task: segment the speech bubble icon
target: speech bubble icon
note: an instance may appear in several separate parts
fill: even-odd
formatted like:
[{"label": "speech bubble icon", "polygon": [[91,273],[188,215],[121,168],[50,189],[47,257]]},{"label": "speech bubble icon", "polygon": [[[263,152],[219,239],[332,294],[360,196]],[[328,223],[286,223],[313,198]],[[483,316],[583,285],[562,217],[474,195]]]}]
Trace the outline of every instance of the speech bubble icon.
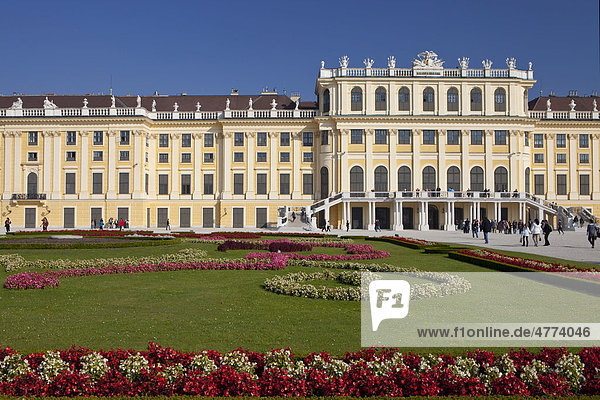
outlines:
[{"label": "speech bubble icon", "polygon": [[371,312],[372,330],[377,331],[381,322],[386,319],[401,319],[406,317],[409,311],[410,289],[410,283],[404,280],[374,280],[369,283],[369,296]]}]

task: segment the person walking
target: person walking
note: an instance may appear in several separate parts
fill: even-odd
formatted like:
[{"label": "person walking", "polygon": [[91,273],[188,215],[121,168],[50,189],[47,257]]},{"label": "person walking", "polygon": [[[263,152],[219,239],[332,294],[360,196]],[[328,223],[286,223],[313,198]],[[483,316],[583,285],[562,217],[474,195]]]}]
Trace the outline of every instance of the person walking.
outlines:
[{"label": "person walking", "polygon": [[542,231],[544,235],[544,239],[545,241],[544,246],[549,246],[550,244],[549,239],[549,235],[552,231],[553,229],[552,227],[547,220],[543,220],[542,223],[543,224]]},{"label": "person walking", "polygon": [[346,227],[348,233],[350,228],[350,223],[347,219],[346,223]]},{"label": "person walking", "polygon": [[559,219],[557,225],[557,231],[560,235],[562,233],[564,236],[564,233],[562,221],[563,220]]},{"label": "person walking", "polygon": [[99,229],[102,230],[103,230],[104,224],[103,218],[101,218],[99,224]]},{"label": "person walking", "polygon": [[472,224],[472,237],[475,238],[475,237],[478,238],[479,225],[478,220],[474,220]]},{"label": "person walking", "polygon": [[595,241],[597,238],[597,230],[596,225],[594,222],[590,222],[587,227],[587,231],[588,239],[593,249],[595,246]]},{"label": "person walking", "polygon": [[539,220],[537,218],[531,223],[531,227],[530,229],[532,237],[533,242],[535,247],[538,247],[538,244],[541,232],[541,228],[539,224]]},{"label": "person walking", "polygon": [[490,220],[486,217],[484,217],[482,223],[482,230],[484,235],[485,243],[487,244],[489,243],[488,239],[488,235],[491,230],[491,224]]},{"label": "person walking", "polygon": [[5,228],[7,234],[8,232],[9,234],[10,230],[11,221],[9,217],[7,217],[5,221]]},{"label": "person walking", "polygon": [[168,218],[166,221],[166,230],[171,230],[170,221]]},{"label": "person walking", "polygon": [[522,242],[522,246],[527,247],[528,247],[529,243],[529,237],[531,232],[528,226],[524,224],[523,225],[521,230]]},{"label": "person walking", "polygon": [[122,217],[118,222],[119,230],[122,231],[124,226],[124,221]]}]

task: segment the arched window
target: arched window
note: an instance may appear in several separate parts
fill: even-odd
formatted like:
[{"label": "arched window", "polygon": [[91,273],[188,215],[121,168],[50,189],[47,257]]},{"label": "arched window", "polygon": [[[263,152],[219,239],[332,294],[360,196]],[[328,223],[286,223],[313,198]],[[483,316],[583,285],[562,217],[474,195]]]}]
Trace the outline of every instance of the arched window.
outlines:
[{"label": "arched window", "polygon": [[458,111],[459,109],[459,94],[457,89],[453,87],[447,90],[447,111]]},{"label": "arched window", "polygon": [[361,88],[359,87],[354,87],[351,92],[351,111],[362,111],[363,109],[363,93]]},{"label": "arched window", "polygon": [[435,111],[434,100],[435,97],[433,88],[429,87],[428,87],[424,89],[423,94],[423,111]]},{"label": "arched window", "polygon": [[471,169],[470,174],[470,189],[473,191],[483,191],[484,189],[484,172],[482,168],[478,166],[476,166]]},{"label": "arched window", "polygon": [[399,89],[398,94],[398,110],[401,111],[409,111],[410,109],[410,91],[407,87],[403,87]]},{"label": "arched window", "polygon": [[374,188],[376,192],[388,192],[388,171],[386,167],[382,166],[378,166],[374,172],[374,183],[375,187]]},{"label": "arched window", "polygon": [[460,172],[459,168],[455,166],[452,166],[448,169],[447,174],[447,183],[448,189],[452,189],[455,191],[461,191],[461,185],[460,181],[461,177],[460,176]]},{"label": "arched window", "polygon": [[401,191],[412,191],[412,176],[411,169],[407,166],[403,166],[398,169],[398,190]]},{"label": "arched window", "polygon": [[27,179],[27,194],[37,194],[38,192],[38,177],[36,173],[32,172],[28,174]]},{"label": "arched window", "polygon": [[383,87],[378,87],[375,92],[375,110],[378,111],[383,111],[387,110],[387,98],[386,89]]},{"label": "arched window", "polygon": [[496,168],[494,172],[494,191],[497,192],[508,191],[508,174],[507,169],[501,166],[501,167]]},{"label": "arched window", "polygon": [[320,171],[321,192],[321,197],[322,199],[327,198],[329,193],[328,178],[328,171],[327,167],[322,167]]},{"label": "arched window", "polygon": [[323,112],[325,113],[329,113],[330,111],[330,93],[329,89],[325,89],[325,90],[323,93]]},{"label": "arched window", "polygon": [[482,111],[482,93],[481,89],[476,87],[472,89],[470,93],[471,111]]},{"label": "arched window", "polygon": [[494,107],[496,112],[502,112],[506,111],[506,97],[505,90],[502,88],[497,88],[494,93]]},{"label": "arched window", "polygon": [[364,192],[364,173],[362,168],[358,166],[354,166],[350,171],[350,192]]},{"label": "arched window", "polygon": [[525,182],[525,191],[526,193],[530,193],[530,169],[528,166],[525,170],[525,178],[524,176]]},{"label": "arched window", "polygon": [[424,190],[435,190],[436,188],[436,172],[434,168],[430,166],[428,166],[423,169],[422,175],[423,187]]}]

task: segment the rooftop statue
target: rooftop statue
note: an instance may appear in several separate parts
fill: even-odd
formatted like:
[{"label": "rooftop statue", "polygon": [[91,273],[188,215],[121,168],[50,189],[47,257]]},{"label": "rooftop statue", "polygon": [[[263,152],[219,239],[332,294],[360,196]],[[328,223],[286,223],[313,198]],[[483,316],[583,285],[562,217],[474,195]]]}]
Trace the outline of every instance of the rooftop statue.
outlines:
[{"label": "rooftop statue", "polygon": [[470,59],[467,57],[461,57],[463,58],[459,58],[458,61],[461,69],[466,69],[468,68]]},{"label": "rooftop statue", "polygon": [[348,56],[344,56],[339,59],[339,61],[340,67],[345,68],[349,67],[348,66],[349,61],[349,57]]},{"label": "rooftop statue", "polygon": [[324,69],[325,67],[325,61],[322,60],[321,63],[321,69]]},{"label": "rooftop statue", "polygon": [[296,99],[295,104],[295,110],[298,110],[299,108],[300,99]]},{"label": "rooftop statue", "polygon": [[598,112],[596,99],[594,99],[593,102],[593,110],[594,112]]},{"label": "rooftop statue", "polygon": [[153,99],[152,106],[152,112],[156,112],[156,101],[157,100]]},{"label": "rooftop statue", "polygon": [[56,109],[58,108],[53,102],[48,99],[46,96],[43,105],[44,109]]},{"label": "rooftop statue", "polygon": [[23,107],[23,102],[21,98],[20,97],[14,102],[13,103],[9,109],[22,109]]},{"label": "rooftop statue", "polygon": [[363,62],[366,68],[371,68],[374,63],[374,60],[369,58],[366,58]]},{"label": "rooftop statue", "polygon": [[141,108],[141,98],[138,94],[136,101],[137,99],[137,108]]},{"label": "rooftop statue", "polygon": [[395,68],[396,64],[396,60],[394,56],[389,56],[387,60],[388,60],[388,68],[393,69],[391,68]]},{"label": "rooftop statue", "polygon": [[438,56],[435,52],[431,51],[425,51],[417,55],[417,58],[413,62],[413,67],[428,68],[442,68],[444,61],[438,58]]},{"label": "rooftop statue", "polygon": [[83,108],[87,108],[88,104],[88,102],[87,98],[84,98],[83,101]]},{"label": "rooftop statue", "polygon": [[271,105],[271,110],[276,110],[277,103],[275,99],[272,99],[272,102],[270,103]]},{"label": "rooftop statue", "polygon": [[117,106],[115,105],[116,101],[114,95],[111,95],[111,108],[115,108]]},{"label": "rooftop statue", "polygon": [[230,110],[230,100],[228,97],[226,100],[226,105],[225,110]]},{"label": "rooftop statue", "polygon": [[200,112],[201,105],[198,101],[196,104],[196,112]]},{"label": "rooftop statue", "polygon": [[506,59],[506,63],[509,69],[515,69],[516,67],[516,59],[513,57]]},{"label": "rooftop statue", "polygon": [[249,110],[253,110],[253,102],[252,98],[249,98]]},{"label": "rooftop statue", "polygon": [[179,107],[177,102],[175,102],[173,106],[174,110],[174,112],[178,112],[178,107]]},{"label": "rooftop statue", "polygon": [[486,59],[482,61],[482,66],[483,64],[484,69],[491,69],[491,67],[493,63],[491,60],[487,59]]},{"label": "rooftop statue", "polygon": [[572,98],[570,104],[569,102],[570,110],[571,112],[575,111],[576,104]]},{"label": "rooftop statue", "polygon": [[532,68],[532,63],[531,60],[528,64],[528,70],[530,70],[531,72]]},{"label": "rooftop statue", "polygon": [[546,103],[547,107],[547,110],[548,112],[552,111],[551,108],[551,101],[549,98]]}]

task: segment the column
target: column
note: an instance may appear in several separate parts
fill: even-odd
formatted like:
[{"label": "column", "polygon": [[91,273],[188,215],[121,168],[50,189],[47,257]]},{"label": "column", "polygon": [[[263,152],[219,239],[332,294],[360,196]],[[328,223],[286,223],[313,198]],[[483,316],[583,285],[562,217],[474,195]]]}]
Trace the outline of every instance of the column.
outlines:
[{"label": "column", "polygon": [[343,213],[341,227],[342,225],[342,229],[345,228],[346,221],[348,220],[347,211],[347,203],[343,201],[342,202],[342,209]]},{"label": "column", "polygon": [[404,229],[403,224],[403,202],[401,201],[399,202],[398,203],[398,220],[397,227],[398,225],[398,230],[402,230]]},{"label": "column", "polygon": [[[573,200],[573,199],[577,200],[579,198],[578,194],[577,163],[577,142],[578,134],[568,134],[569,142],[569,199]],[[533,178],[533,170],[532,172],[532,180]],[[531,191],[534,192],[534,190]]]},{"label": "column", "polygon": [[14,135],[14,163],[13,172],[14,176],[13,187],[15,193],[22,193],[22,178],[21,155],[21,150],[22,132],[16,131]]},{"label": "column", "polygon": [[510,153],[509,158],[509,180],[507,189],[509,193],[515,189],[519,189],[519,176],[520,170],[518,164],[518,158],[517,154],[519,153],[518,149],[518,145],[519,131],[515,130],[509,130],[509,149]]},{"label": "column", "polygon": [[519,219],[523,221],[525,221],[525,219],[523,213],[523,208],[521,203],[518,203],[519,213]]},{"label": "column", "polygon": [[341,172],[340,173],[341,185],[337,187],[332,186],[331,190],[333,191],[350,192],[349,179],[348,150],[349,142],[350,130],[345,129],[340,131],[341,151],[341,159],[338,166]]},{"label": "column", "polygon": [[365,150],[366,155],[365,170],[365,178],[366,184],[365,191],[368,192],[372,191],[374,188],[374,180],[373,157],[373,143],[374,129],[367,129],[365,132]]},{"label": "column", "polygon": [[[148,194],[148,198],[155,200],[157,195],[156,184],[157,175],[156,171],[157,147],[157,134],[150,133],[147,135],[149,144],[148,148],[149,156],[148,169],[149,177]],[[199,169],[199,165],[194,166]]]},{"label": "column", "polygon": [[61,155],[61,135],[59,131],[53,131],[53,168],[52,191],[51,199],[60,199],[62,190],[61,185],[61,171],[60,164],[62,158]]},{"label": "column", "polygon": [[[451,223],[454,224],[455,224],[456,220],[455,213],[455,203],[453,202],[451,202]],[[455,229],[456,231],[456,227],[455,225]]]},{"label": "column", "polygon": [[591,184],[591,198],[595,200],[600,199],[600,142],[600,134],[595,133],[591,135],[591,146],[592,152],[591,157],[592,169]]},{"label": "column", "polygon": [[368,218],[369,216],[367,228],[369,230],[373,230],[374,228],[374,209],[373,211],[374,206],[374,202],[369,201],[367,204],[368,204]]},{"label": "column", "polygon": [[416,130],[412,130],[412,153],[413,157],[412,174],[412,189],[413,191],[418,188],[422,190],[421,177],[420,154],[421,130]]},{"label": "column", "polygon": [[328,205],[324,210],[324,217],[326,226],[330,225],[329,224],[330,218],[330,209]]},{"label": "column", "polygon": [[133,131],[134,143],[134,153],[133,176],[133,189],[132,198],[137,199],[143,198],[144,191],[142,187],[142,170],[143,172],[142,163],[142,155],[144,147],[142,137],[144,131],[138,130]]},{"label": "column", "polygon": [[202,133],[196,133],[198,132],[192,134],[194,142],[194,180],[193,199],[201,199],[203,194],[202,185],[202,168],[201,170],[202,162]]},{"label": "column", "polygon": [[52,166],[51,161],[52,159],[51,154],[52,139],[53,135],[52,131],[45,131],[42,133],[43,139],[43,149],[44,153],[43,158],[44,158],[43,165],[43,187],[42,192],[48,195],[51,191],[51,172]]},{"label": "column", "polygon": [[170,199],[179,199],[180,193],[180,184],[179,161],[179,143],[180,135],[173,133],[170,135],[171,143],[171,184]]},{"label": "column", "polygon": [[[397,145],[397,130],[395,129],[388,130],[389,138],[389,170],[390,192],[398,192],[397,166],[397,151],[396,153]],[[390,99],[395,97],[397,101],[397,96],[390,96]]]},{"label": "column", "polygon": [[470,131],[466,130],[462,130],[461,133],[461,189],[463,192],[470,188],[470,176],[469,153],[469,139]]},{"label": "column", "polygon": [[[278,199],[278,176],[277,172],[276,167],[278,163],[277,144],[277,139],[278,135],[274,132],[270,132],[268,133],[270,140],[269,144],[270,148],[270,163],[269,161],[270,169],[270,180],[269,195],[269,199]],[[293,179],[293,176],[290,178]]]},{"label": "column", "polygon": [[293,184],[292,199],[301,199],[301,184],[302,174],[300,168],[300,161],[302,156],[300,147],[300,143],[302,132],[292,132],[293,150],[292,155],[293,161],[293,172],[292,176]]},{"label": "column", "polygon": [[[107,133],[108,139],[108,159],[107,182],[107,186],[108,188],[106,196],[107,199],[116,199],[115,181],[116,177],[116,139],[117,131],[110,131]],[[155,168],[151,170],[155,173]],[[154,155],[156,153],[151,153]]]},{"label": "column", "polygon": [[14,135],[14,131],[4,132],[4,189],[2,198],[6,200],[11,199],[12,195],[12,179],[11,175],[12,167],[11,169],[12,155],[12,144]]},{"label": "column", "polygon": [[255,132],[247,132],[245,133],[247,144],[247,149],[246,153],[247,161],[246,159],[247,169],[247,182],[246,199],[253,199],[255,196],[255,185],[254,178],[255,174],[254,165],[254,159],[255,155],[254,148],[254,144]]},{"label": "column", "polygon": [[549,132],[546,136],[546,163],[547,169],[546,173],[547,179],[547,190],[546,199],[555,199],[556,197],[555,188],[556,180],[554,168],[554,134]]},{"label": "column", "polygon": [[423,203],[424,209],[424,217],[423,226],[423,230],[429,230],[428,219],[428,203],[427,201]]},{"label": "column", "polygon": [[443,190],[447,190],[446,160],[446,153],[445,149],[446,145],[446,135],[447,131],[444,129],[438,131],[438,166],[437,170],[438,176],[438,186]]},{"label": "column", "polygon": [[485,133],[485,182],[484,189],[489,189],[494,192],[493,179],[493,173],[492,154],[493,130],[486,130]]},{"label": "column", "polygon": [[221,199],[232,199],[231,182],[231,144],[232,132],[223,132],[219,137],[223,143],[220,147],[222,150],[222,157],[220,157],[223,163],[219,163],[219,170],[222,174]]},{"label": "column", "polygon": [[89,199],[88,180],[88,176],[89,170],[88,166],[89,150],[89,131],[80,131],[79,133],[81,138],[80,163],[80,182],[79,199]]}]

